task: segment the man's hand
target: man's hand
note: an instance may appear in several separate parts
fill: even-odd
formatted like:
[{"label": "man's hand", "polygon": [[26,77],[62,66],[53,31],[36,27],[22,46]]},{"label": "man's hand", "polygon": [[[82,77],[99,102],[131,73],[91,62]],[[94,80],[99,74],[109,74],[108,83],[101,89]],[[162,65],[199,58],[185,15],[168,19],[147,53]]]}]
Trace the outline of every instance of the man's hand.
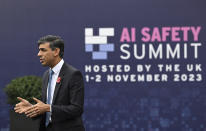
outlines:
[{"label": "man's hand", "polygon": [[32,98],[38,103],[36,104],[31,107],[27,109],[25,113],[27,116],[28,117],[32,118],[37,116],[46,112],[50,112],[50,105],[48,104],[46,104],[36,98]]},{"label": "man's hand", "polygon": [[25,112],[28,108],[32,107],[32,104],[30,103],[26,100],[20,97],[17,97],[17,99],[21,102],[17,104],[16,104],[14,109],[16,113],[25,113]]}]

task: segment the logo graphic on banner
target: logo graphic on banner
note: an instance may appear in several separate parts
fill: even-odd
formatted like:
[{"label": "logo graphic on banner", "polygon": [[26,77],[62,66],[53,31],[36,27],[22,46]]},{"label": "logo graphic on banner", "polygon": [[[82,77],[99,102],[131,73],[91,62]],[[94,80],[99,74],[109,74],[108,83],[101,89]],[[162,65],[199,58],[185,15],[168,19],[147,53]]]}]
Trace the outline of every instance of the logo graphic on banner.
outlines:
[{"label": "logo graphic on banner", "polygon": [[[92,59],[95,60],[106,60],[108,57],[108,52],[113,52],[114,50],[114,43],[108,43],[108,37],[110,37],[114,36],[114,28],[99,28],[99,35],[94,35],[93,30],[93,28],[85,28],[85,51],[87,52],[91,52],[92,54]],[[98,46],[98,50],[95,50],[94,46]]]}]

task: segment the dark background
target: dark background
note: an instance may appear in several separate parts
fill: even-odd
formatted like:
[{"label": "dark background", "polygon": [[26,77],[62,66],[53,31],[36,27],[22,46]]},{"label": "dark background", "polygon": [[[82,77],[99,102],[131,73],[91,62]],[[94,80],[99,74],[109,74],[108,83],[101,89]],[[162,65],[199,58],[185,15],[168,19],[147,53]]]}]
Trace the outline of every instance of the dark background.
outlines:
[{"label": "dark background", "polygon": [[[189,59],[187,60],[168,61],[172,63],[201,63],[203,67],[203,81],[199,83],[175,83],[171,82],[163,83],[98,83],[85,83],[85,107],[84,120],[87,131],[182,131],[202,131],[206,129],[206,113],[205,109],[206,105],[205,72],[205,38],[206,34],[205,30],[206,24],[205,9],[206,1],[202,0],[174,0],[170,1],[160,0],[78,0],[71,1],[67,0],[37,0],[33,1],[23,0],[1,0],[0,5],[0,60],[1,64],[0,69],[1,74],[0,77],[0,131],[9,130],[9,115],[8,111],[10,107],[6,103],[6,96],[2,89],[14,78],[27,75],[34,75],[41,76],[46,68],[41,67],[37,56],[38,48],[36,42],[42,36],[50,34],[62,36],[66,44],[64,60],[84,72],[84,64],[111,64],[120,63],[123,61],[111,57],[106,61],[92,61],[89,54],[85,53],[84,48],[84,28],[87,27],[97,28],[102,27],[115,27],[119,33],[123,27],[135,27],[140,28],[146,26],[152,27],[173,26],[203,26],[200,35],[200,42],[202,42],[202,47],[199,54],[201,55],[198,60]],[[135,64],[141,61],[135,61],[131,60],[130,63]],[[151,63],[160,62],[152,60]]]}]

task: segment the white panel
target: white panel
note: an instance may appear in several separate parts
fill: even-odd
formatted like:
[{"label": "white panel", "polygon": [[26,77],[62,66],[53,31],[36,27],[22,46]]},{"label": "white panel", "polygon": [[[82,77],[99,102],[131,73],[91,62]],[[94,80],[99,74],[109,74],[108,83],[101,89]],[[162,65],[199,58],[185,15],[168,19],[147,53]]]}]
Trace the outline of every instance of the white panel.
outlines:
[{"label": "white panel", "polygon": [[102,36],[114,36],[114,28],[99,28],[99,35]]},{"label": "white panel", "polygon": [[85,36],[93,36],[93,28],[85,28]]},{"label": "white panel", "polygon": [[88,36],[86,37],[85,38],[85,43],[88,44],[107,44],[107,37],[101,36],[90,36],[92,37]]}]

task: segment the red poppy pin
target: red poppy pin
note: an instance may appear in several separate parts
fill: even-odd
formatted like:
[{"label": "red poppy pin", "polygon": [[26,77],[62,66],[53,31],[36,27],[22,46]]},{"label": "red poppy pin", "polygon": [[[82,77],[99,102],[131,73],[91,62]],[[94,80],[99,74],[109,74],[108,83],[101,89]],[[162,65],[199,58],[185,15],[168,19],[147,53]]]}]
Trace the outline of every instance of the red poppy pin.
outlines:
[{"label": "red poppy pin", "polygon": [[58,77],[56,83],[60,83],[61,81],[61,77]]}]

